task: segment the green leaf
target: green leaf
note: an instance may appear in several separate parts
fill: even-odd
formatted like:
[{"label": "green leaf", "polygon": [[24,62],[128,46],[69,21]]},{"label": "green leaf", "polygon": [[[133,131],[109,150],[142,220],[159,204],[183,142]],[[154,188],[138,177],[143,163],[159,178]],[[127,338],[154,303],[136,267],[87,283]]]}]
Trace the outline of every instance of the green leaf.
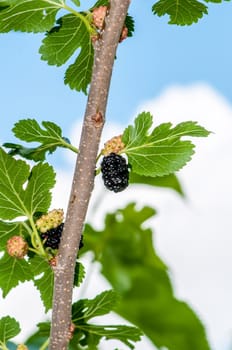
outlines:
[{"label": "green leaf", "polygon": [[[20,216],[24,216],[31,217],[36,211],[45,212],[49,208],[51,200],[51,196],[50,189],[55,185],[55,174],[52,167],[47,164],[39,164],[32,168],[31,173],[28,165],[23,160],[16,160],[5,152],[4,150],[0,148],[0,217],[3,219],[10,220]],[[22,188],[27,181],[26,189]]]},{"label": "green leaf", "polygon": [[87,93],[87,87],[89,84],[91,80],[92,73],[93,59],[94,52],[91,40],[87,42],[89,43],[85,42],[86,43],[82,47],[81,51],[74,63],[69,66],[65,74],[65,81],[64,79],[65,84],[69,85],[70,88],[79,91],[83,91],[86,95]]},{"label": "green leaf", "polygon": [[42,122],[43,129],[39,126],[38,122],[34,119],[24,119],[15,123],[14,127],[12,130],[14,133],[16,137],[24,141],[31,142],[39,142],[43,144],[48,144],[50,143],[53,147],[58,141],[59,139],[60,143],[62,141],[61,128],[53,122],[45,121]]},{"label": "green leaf", "polygon": [[43,302],[45,309],[46,312],[50,309],[52,308],[53,285],[54,283],[54,275],[53,271],[47,261],[37,255],[37,256],[33,257],[30,261],[31,268],[34,274],[34,283],[35,287],[39,290],[42,302]]},{"label": "green leaf", "polygon": [[96,8],[102,6],[108,6],[110,2],[108,1],[110,0],[98,0],[91,8],[92,11],[95,7]]},{"label": "green leaf", "polygon": [[49,322],[42,322],[37,324],[38,330],[29,337],[25,342],[25,343],[30,350],[37,350],[41,348],[47,340],[49,338],[50,332],[51,323]]},{"label": "green leaf", "polygon": [[38,330],[31,335],[25,342],[25,344],[27,344],[28,349],[32,350],[36,350],[40,349],[45,342],[48,338],[50,334],[50,322],[45,322],[37,324]]},{"label": "green leaf", "polygon": [[17,286],[19,282],[24,282],[32,279],[33,277],[30,267],[29,263],[24,259],[20,259],[14,258],[8,255],[9,254],[4,254],[4,255],[0,260],[1,271],[0,278],[0,288],[2,289],[3,293],[3,297],[4,297],[8,294],[11,289]]},{"label": "green leaf", "polygon": [[181,123],[174,127],[173,128],[171,123],[164,123],[155,128],[149,135],[148,132],[152,124],[152,117],[150,113],[143,112],[136,117],[134,126],[128,126],[123,133],[122,139],[126,146],[123,151],[128,155],[129,162],[132,166],[132,171],[142,175],[155,177],[167,175],[180,169],[189,161],[194,153],[194,145],[189,141],[182,141],[181,138],[185,136],[196,137],[205,137],[209,135],[209,132],[195,122],[189,121]]},{"label": "green leaf", "polygon": [[27,187],[26,187],[24,199],[24,203],[26,207],[28,212],[32,215],[37,212],[46,212],[50,205],[52,197],[50,190],[55,184],[55,175],[54,171],[52,167],[46,163],[40,163],[33,167],[30,176]]},{"label": "green leaf", "polygon": [[163,347],[173,350],[209,350],[209,346],[206,339],[204,328],[200,321],[188,305],[176,299],[174,295],[167,268],[166,266],[158,256],[154,248],[152,239],[153,233],[146,225],[146,220],[151,219],[155,211],[147,206],[137,211],[133,202],[126,207],[111,214],[107,214],[105,221],[105,228],[101,231],[97,231],[87,224],[84,231],[85,243],[83,251],[91,250],[94,254],[95,258],[102,266],[102,273],[115,290],[120,294],[120,302],[115,307],[115,311],[123,317],[140,328],[145,334],[154,344],[159,349]]},{"label": "green leaf", "polygon": [[0,0],[0,11],[1,11],[7,7],[9,7],[9,0]]},{"label": "green leaf", "polygon": [[113,291],[114,290],[108,290],[110,291],[105,291],[98,295],[93,299],[82,299],[73,304],[72,313],[72,319],[75,324],[82,324],[82,323],[87,321],[94,317],[95,317],[109,313],[115,306],[118,300],[118,294]]},{"label": "green leaf", "polygon": [[30,172],[29,166],[25,162],[20,160],[16,160],[7,154],[0,148],[0,217],[3,219],[13,219],[21,215],[25,215],[26,209],[24,205],[23,200],[24,192],[23,185],[27,180],[29,176]]},{"label": "green leaf", "polygon": [[38,329],[39,328],[40,335],[43,336],[49,336],[51,324],[50,322],[42,322],[38,324],[37,325]]},{"label": "green leaf", "polygon": [[35,333],[31,334],[31,336],[24,342],[26,343],[29,350],[36,350],[40,349],[43,344],[44,346],[44,344],[48,337],[46,337],[40,336],[39,332],[37,330]]},{"label": "green leaf", "polygon": [[0,13],[0,32],[8,32],[12,30],[16,31],[29,32],[43,32],[51,29],[55,21],[56,13],[57,15],[58,10],[64,7],[64,4],[62,0],[8,0],[6,3],[10,5],[4,9]]},{"label": "green leaf", "polygon": [[71,0],[75,5],[79,7],[80,5],[80,1],[78,0]]},{"label": "green leaf", "polygon": [[[72,338],[69,346],[70,350],[79,349],[86,345],[89,350],[98,349],[97,345],[102,338],[109,339],[115,339],[119,340],[128,346],[132,349],[134,349],[133,342],[140,340],[141,332],[137,328],[129,326],[113,325],[114,326],[97,325],[89,324],[79,318],[79,320],[74,321],[76,327],[73,338]],[[37,327],[40,329],[30,337],[26,342],[28,346],[37,346],[38,349],[50,334],[50,323],[48,322],[38,323]],[[80,300],[78,307],[76,302],[73,306],[74,313],[76,312],[80,312],[84,313],[86,308],[88,313],[88,307],[96,298],[93,300],[87,300],[91,303],[89,304],[82,303],[88,299]],[[95,302],[92,304],[95,305]],[[111,310],[107,311],[107,313]]]},{"label": "green leaf", "polygon": [[133,327],[117,325],[111,326],[100,325],[95,325],[87,323],[88,320],[95,317],[107,314],[114,308],[118,301],[118,294],[112,290],[108,290],[110,291],[105,291],[98,295],[92,300],[88,299],[83,299],[73,304],[72,311],[72,321],[76,327],[73,340],[71,344],[78,342],[83,346],[88,346],[88,349],[97,349],[97,346],[101,338],[112,339],[117,339],[124,343],[132,349],[134,348],[132,341],[133,342],[140,340],[141,332],[137,328]]},{"label": "green leaf", "polygon": [[132,171],[131,173],[130,171],[130,184],[141,184],[160,187],[170,188],[174,190],[182,196],[184,196],[184,193],[180,183],[176,175],[174,174],[170,174],[165,176],[159,177],[144,176],[137,174]]},{"label": "green leaf", "polygon": [[132,37],[134,32],[134,21],[133,17],[127,14],[125,21],[125,25],[128,29],[128,37]]},{"label": "green leaf", "polygon": [[15,319],[8,316],[7,316],[0,319],[0,343],[6,344],[7,341],[12,338],[19,334],[21,330],[19,324]]},{"label": "green leaf", "polygon": [[74,277],[74,286],[79,287],[83,281],[85,276],[85,269],[83,265],[84,264],[81,264],[78,260],[76,263]]},{"label": "green leaf", "polygon": [[153,5],[152,9],[153,13],[159,16],[169,15],[170,19],[168,23],[170,24],[185,25],[190,25],[197,22],[201,18],[202,18],[204,14],[208,14],[207,7],[202,3],[196,0],[159,0]]},{"label": "green leaf", "polygon": [[107,340],[113,339],[121,341],[123,343],[131,349],[135,348],[133,343],[139,341],[142,334],[142,332],[135,327],[122,325],[113,325],[109,326],[101,325],[95,325],[87,324],[85,325],[77,326],[77,332],[80,332],[80,330],[85,333],[88,340],[87,345],[88,343],[88,349],[92,349],[92,347],[89,347],[90,344],[96,346],[101,338],[105,338]]},{"label": "green leaf", "polygon": [[[43,161],[45,158],[46,152],[47,150],[40,147],[28,148],[30,147],[25,147],[19,144],[13,143],[8,143],[8,142],[3,144],[3,147],[9,149],[8,154],[10,154],[12,156],[18,155],[26,159],[32,160],[36,162],[37,161]],[[50,151],[49,151],[50,153],[52,152]]]},{"label": "green leaf", "polygon": [[27,142],[38,142],[41,144],[39,147],[29,148],[24,147],[20,145],[11,143],[7,143],[3,144],[4,147],[11,148],[9,154],[14,155],[18,154],[27,159],[30,159],[36,161],[43,161],[45,158],[47,152],[51,153],[55,151],[57,147],[70,148],[70,143],[68,139],[62,136],[62,131],[60,127],[53,122],[45,121],[41,122],[44,129],[40,127],[39,123],[34,119],[24,119],[17,122],[12,130],[17,138]]},{"label": "green leaf", "polygon": [[28,235],[28,234],[25,228],[24,227],[22,222],[11,222],[13,223],[8,222],[0,221],[0,250],[4,250],[6,249],[6,245],[8,240],[15,235],[19,235],[25,237]]},{"label": "green leaf", "polygon": [[51,65],[59,66],[63,64],[80,48],[80,51],[77,58],[74,63],[70,65],[65,74],[65,83],[69,85],[73,89],[86,93],[87,87],[91,79],[93,60],[93,53],[94,55],[89,29],[83,19],[72,14],[68,14],[60,18],[57,22],[57,26],[51,30],[43,41],[43,44],[40,48],[41,58],[46,61]]}]

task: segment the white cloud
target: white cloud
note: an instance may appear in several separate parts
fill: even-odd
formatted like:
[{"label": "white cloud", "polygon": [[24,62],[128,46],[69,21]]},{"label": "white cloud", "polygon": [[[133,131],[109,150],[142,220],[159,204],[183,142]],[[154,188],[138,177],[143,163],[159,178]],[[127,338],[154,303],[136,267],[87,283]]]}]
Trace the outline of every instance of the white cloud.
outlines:
[{"label": "white cloud", "polygon": [[[206,325],[211,342],[214,346],[214,350],[227,349],[225,344],[231,334],[232,322],[232,281],[231,276],[232,256],[231,252],[232,240],[232,225],[230,217],[232,192],[231,180],[232,176],[231,156],[232,142],[231,134],[232,126],[232,106],[217,92],[203,83],[186,87],[178,86],[173,86],[163,92],[159,97],[145,103],[137,111],[150,111],[154,117],[154,124],[157,125],[163,122],[170,121],[174,124],[186,120],[194,120],[215,133],[204,139],[198,139],[194,138],[193,142],[197,145],[195,154],[192,161],[179,173],[187,198],[181,198],[171,190],[157,188],[153,190],[145,186],[132,186],[120,194],[114,194],[103,189],[100,177],[96,180],[96,187],[87,218],[95,223],[97,227],[101,227],[104,213],[123,206],[129,201],[137,201],[139,206],[150,205],[158,209],[158,215],[148,223],[154,227],[156,247],[159,253],[169,265],[177,296],[189,302],[198,313]],[[71,178],[71,174],[61,170],[58,174],[57,186],[53,203],[55,207],[65,207],[68,200]],[[105,130],[104,141],[113,136],[120,134],[124,127],[109,125]],[[79,122],[72,130],[76,140],[80,126]],[[9,297],[6,302],[11,305],[16,305],[16,300]],[[149,349],[149,345],[138,345],[135,349]],[[91,288],[87,292],[88,296],[92,293]],[[34,314],[38,311],[32,310],[32,320]],[[96,278],[92,281],[96,285]],[[74,158],[70,159],[73,163]]]},{"label": "white cloud", "polygon": [[187,200],[183,201],[169,192],[164,195],[155,196],[154,203],[159,209],[160,214],[154,222],[156,230],[156,242],[161,255],[168,261],[172,271],[177,293],[181,297],[189,301],[200,314],[206,323],[211,339],[217,350],[222,350],[221,345],[227,336],[231,336],[232,322],[231,310],[232,306],[231,296],[232,292],[231,272],[232,260],[231,250],[232,240],[231,206],[232,190],[231,182],[232,176],[231,152],[232,146],[231,132],[232,128],[232,106],[212,88],[203,84],[186,87],[174,86],[166,90],[159,98],[144,104],[139,110],[148,110],[152,112],[155,118],[155,123],[170,121],[174,123],[186,120],[196,120],[202,125],[214,132],[206,139],[193,139],[197,146],[193,160],[181,171],[179,175],[187,195]]}]

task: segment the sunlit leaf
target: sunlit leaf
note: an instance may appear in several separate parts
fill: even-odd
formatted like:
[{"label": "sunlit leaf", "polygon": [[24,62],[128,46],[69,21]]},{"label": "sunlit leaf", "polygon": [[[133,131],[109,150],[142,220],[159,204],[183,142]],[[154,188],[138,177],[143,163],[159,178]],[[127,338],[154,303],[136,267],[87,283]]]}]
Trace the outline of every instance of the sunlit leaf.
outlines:
[{"label": "sunlit leaf", "polygon": [[127,154],[129,162],[132,166],[132,171],[141,175],[154,177],[168,175],[182,168],[191,158],[194,153],[194,144],[190,141],[186,140],[182,140],[182,137],[205,137],[209,135],[208,131],[196,123],[191,121],[183,122],[173,127],[171,123],[165,123],[161,124],[148,133],[152,125],[152,115],[148,112],[144,112],[139,114],[135,120],[134,126],[131,125],[126,128],[123,134],[122,139],[126,146],[123,151]]},{"label": "sunlit leaf", "polygon": [[[21,160],[17,160],[3,151],[0,147],[0,218],[10,220],[20,216],[32,216],[36,211],[44,212],[49,208],[51,200],[51,195],[50,191],[55,183],[55,174],[52,167],[46,163],[42,164],[39,164],[32,168],[31,172],[28,164]],[[23,188],[27,181],[26,189]]]},{"label": "sunlit leaf", "polygon": [[16,336],[20,331],[20,325],[14,318],[7,316],[0,319],[0,345],[1,343],[5,344],[7,341],[8,340]]},{"label": "sunlit leaf", "polygon": [[12,30],[18,31],[29,32],[43,32],[50,29],[53,25],[55,20],[56,15],[59,9],[63,8],[63,0],[9,0],[5,2],[10,6],[8,6],[0,12],[0,32],[8,32]]}]

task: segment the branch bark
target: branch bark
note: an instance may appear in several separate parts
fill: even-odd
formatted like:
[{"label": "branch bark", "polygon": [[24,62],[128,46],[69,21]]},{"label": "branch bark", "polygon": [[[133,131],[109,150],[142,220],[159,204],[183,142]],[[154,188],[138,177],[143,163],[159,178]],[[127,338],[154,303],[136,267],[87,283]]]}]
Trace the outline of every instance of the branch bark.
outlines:
[{"label": "branch bark", "polygon": [[79,149],[67,213],[64,229],[57,259],[57,265],[54,269],[54,285],[53,306],[52,321],[49,350],[66,350],[68,346],[70,334],[72,297],[74,272],[77,254],[89,202],[94,184],[96,161],[101,133],[104,125],[106,108],[112,71],[119,39],[128,9],[130,0],[111,0],[109,13],[106,18],[106,25],[101,39],[96,42],[95,47],[95,54],[92,78],[84,119]]}]

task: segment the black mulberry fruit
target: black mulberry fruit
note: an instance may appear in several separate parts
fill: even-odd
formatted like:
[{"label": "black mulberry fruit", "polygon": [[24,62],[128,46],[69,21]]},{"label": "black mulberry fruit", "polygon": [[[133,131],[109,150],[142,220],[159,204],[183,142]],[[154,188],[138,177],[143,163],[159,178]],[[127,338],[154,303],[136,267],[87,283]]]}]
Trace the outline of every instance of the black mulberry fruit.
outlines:
[{"label": "black mulberry fruit", "polygon": [[103,157],[103,160],[101,164],[102,177],[106,188],[112,191],[117,192],[123,191],[128,185],[129,181],[129,176],[128,165],[125,160],[121,155],[113,153],[111,153],[107,156]]},{"label": "black mulberry fruit", "polygon": [[41,234],[41,237],[43,240],[44,247],[49,247],[53,249],[58,249],[62,233],[64,225],[63,223],[58,226],[59,227],[53,228]]}]

